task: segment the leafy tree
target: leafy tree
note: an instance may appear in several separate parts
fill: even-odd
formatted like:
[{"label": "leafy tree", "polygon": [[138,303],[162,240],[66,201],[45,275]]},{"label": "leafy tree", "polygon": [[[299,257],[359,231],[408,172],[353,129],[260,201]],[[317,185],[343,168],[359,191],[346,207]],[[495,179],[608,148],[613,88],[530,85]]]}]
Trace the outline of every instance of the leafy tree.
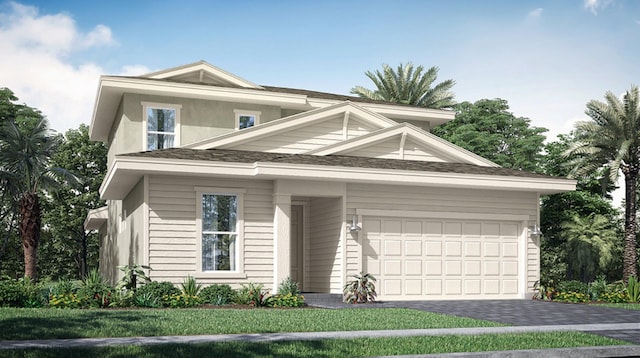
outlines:
[{"label": "leafy tree", "polygon": [[583,281],[587,282],[595,278],[597,268],[604,270],[613,259],[615,243],[617,235],[608,218],[605,216],[592,213],[585,217],[573,216],[571,220],[562,223],[563,233],[567,240],[567,249],[568,253],[571,258],[568,262],[571,269],[578,273],[580,277]]},{"label": "leafy tree", "polygon": [[6,96],[10,91],[3,90],[4,98],[2,105],[3,113],[9,113],[0,126],[0,176],[2,183],[2,197],[7,205],[18,211],[18,225],[24,253],[25,277],[37,278],[37,249],[40,241],[41,221],[42,215],[40,201],[40,195],[43,190],[60,186],[63,180],[74,181],[74,177],[69,172],[51,166],[51,158],[59,142],[57,137],[49,130],[47,121],[38,110],[29,107],[25,105],[17,105],[12,102],[18,99],[11,94]]},{"label": "leafy tree", "polygon": [[104,201],[100,199],[98,191],[106,171],[107,150],[104,143],[91,141],[89,137],[89,127],[83,124],[77,129],[73,129],[66,132],[63,141],[58,148],[52,159],[52,165],[77,174],[83,181],[82,186],[74,187],[63,186],[52,192],[45,202],[45,214],[43,219],[51,236],[50,241],[43,241],[42,254],[50,264],[42,265],[43,272],[52,277],[59,278],[85,277],[91,267],[96,267],[98,260],[98,234],[85,232],[83,224],[89,210],[101,207],[105,205]]},{"label": "leafy tree", "polygon": [[[541,226],[543,234],[541,241],[541,279],[545,285],[553,281],[557,282],[567,277],[574,278],[574,271],[570,270],[569,264],[573,258],[567,250],[567,237],[563,234],[564,230],[562,223],[571,221],[575,216],[583,219],[592,214],[604,216],[618,230],[614,248],[614,252],[621,251],[622,246],[618,212],[612,205],[609,194],[616,188],[612,185],[602,180],[602,172],[597,170],[578,178],[576,191],[543,196],[541,198]],[[559,135],[558,140],[545,144],[545,154],[541,162],[540,168],[544,174],[562,177],[566,177],[571,169],[566,163],[572,158],[567,158],[564,154],[575,139],[575,132],[567,135]],[[606,268],[602,270],[598,268],[599,272],[607,275],[610,280],[619,279],[616,267],[622,264],[616,255]]]},{"label": "leafy tree", "polygon": [[437,78],[439,68],[434,66],[430,68],[425,72],[423,66],[414,67],[412,63],[403,64],[401,63],[395,71],[388,64],[383,64],[382,73],[379,69],[374,72],[368,71],[364,74],[376,85],[375,91],[361,86],[356,86],[352,88],[351,93],[363,98],[413,105],[430,108],[441,109],[450,108],[455,104],[454,95],[450,90],[455,85],[455,81],[449,79],[435,85],[433,85]]},{"label": "leafy tree", "polygon": [[587,103],[586,114],[591,117],[591,121],[583,121],[576,124],[576,141],[571,145],[565,154],[577,156],[570,162],[573,166],[572,175],[576,177],[603,168],[607,178],[612,182],[616,181],[621,171],[624,176],[625,182],[625,227],[623,261],[623,280],[627,281],[630,276],[637,276],[637,254],[636,249],[637,241],[636,237],[637,227],[636,221],[637,203],[636,193],[640,166],[640,93],[637,86],[633,86],[623,96],[622,101],[610,91],[605,94],[605,102],[593,100]]},{"label": "leafy tree", "polygon": [[457,145],[494,162],[504,167],[532,171],[539,171],[538,167],[542,157],[545,128],[535,127],[530,126],[530,120],[522,117],[517,117],[508,111],[509,107],[507,101],[502,99],[481,99],[474,103],[464,102],[457,105],[455,119],[443,125],[433,128],[433,133]]}]

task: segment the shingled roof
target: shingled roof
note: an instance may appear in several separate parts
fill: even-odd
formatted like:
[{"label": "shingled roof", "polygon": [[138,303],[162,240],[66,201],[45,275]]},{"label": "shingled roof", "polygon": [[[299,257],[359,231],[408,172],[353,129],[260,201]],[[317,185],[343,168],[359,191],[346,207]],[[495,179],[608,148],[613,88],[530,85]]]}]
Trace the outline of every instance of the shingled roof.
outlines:
[{"label": "shingled roof", "polygon": [[451,163],[374,158],[333,155],[322,156],[298,154],[288,154],[219,149],[210,149],[202,150],[183,148],[172,148],[159,150],[126,154],[120,156],[134,157],[221,162],[250,163],[260,162],[265,163],[279,163],[341,167],[380,169],[418,171],[445,173],[533,178],[559,179],[557,177],[500,167],[487,167],[464,163]]}]

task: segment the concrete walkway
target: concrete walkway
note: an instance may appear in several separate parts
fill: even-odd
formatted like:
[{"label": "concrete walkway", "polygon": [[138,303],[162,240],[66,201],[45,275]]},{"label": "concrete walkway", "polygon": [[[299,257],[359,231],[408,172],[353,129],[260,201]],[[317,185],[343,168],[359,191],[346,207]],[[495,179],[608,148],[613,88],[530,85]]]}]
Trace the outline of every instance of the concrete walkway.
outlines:
[{"label": "concrete walkway", "polygon": [[[401,337],[451,335],[470,335],[539,332],[567,331],[578,330],[586,332],[615,330],[633,328],[633,324],[601,324],[599,325],[582,325],[571,327],[565,325],[555,326],[484,327],[478,328],[432,329],[396,330],[364,331],[332,332],[309,332],[287,333],[211,335],[187,336],[166,336],[110,338],[66,339],[15,341],[0,341],[0,350],[90,347],[97,347],[121,345],[197,344],[235,341],[250,342],[266,342],[327,339]],[[403,356],[404,357],[502,357],[506,358],[523,357],[581,357],[631,357],[640,356],[640,345],[625,346],[583,347],[559,349],[501,351],[469,353],[458,353]]]}]

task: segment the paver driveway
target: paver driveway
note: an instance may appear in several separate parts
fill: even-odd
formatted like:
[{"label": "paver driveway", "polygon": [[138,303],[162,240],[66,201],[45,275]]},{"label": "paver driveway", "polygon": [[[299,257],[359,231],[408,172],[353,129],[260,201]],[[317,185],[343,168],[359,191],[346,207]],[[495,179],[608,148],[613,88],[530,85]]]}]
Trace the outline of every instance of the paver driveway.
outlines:
[{"label": "paver driveway", "polygon": [[560,325],[633,323],[637,323],[637,329],[629,330],[593,332],[608,337],[625,340],[636,343],[640,343],[640,310],[617,309],[599,306],[583,304],[569,304],[545,301],[528,300],[457,300],[455,301],[430,301],[384,302],[379,306],[388,307],[398,307],[411,308],[426,311],[493,321],[519,326]]}]

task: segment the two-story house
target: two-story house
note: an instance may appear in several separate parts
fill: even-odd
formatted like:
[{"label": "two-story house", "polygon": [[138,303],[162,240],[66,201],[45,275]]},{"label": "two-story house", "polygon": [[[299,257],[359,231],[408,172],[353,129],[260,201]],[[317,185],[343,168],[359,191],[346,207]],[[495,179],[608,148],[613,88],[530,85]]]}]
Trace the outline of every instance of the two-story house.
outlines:
[{"label": "two-story house", "polygon": [[377,101],[313,91],[257,85],[202,61],[137,77],[103,76],[100,80],[90,131],[91,139],[108,143],[108,170],[100,193],[109,206],[91,212],[85,223],[87,229],[100,232],[100,271],[113,282],[118,279],[118,265],[139,264],[152,266],[151,279],[179,283],[189,274],[202,283],[261,283],[273,290],[287,276],[297,281],[305,292],[340,293],[349,276],[363,271],[375,275],[380,299],[528,298],[539,275],[539,237],[530,229],[539,222],[539,195],[574,190],[574,181],[503,168],[429,133],[430,128],[454,119],[454,112]]}]

